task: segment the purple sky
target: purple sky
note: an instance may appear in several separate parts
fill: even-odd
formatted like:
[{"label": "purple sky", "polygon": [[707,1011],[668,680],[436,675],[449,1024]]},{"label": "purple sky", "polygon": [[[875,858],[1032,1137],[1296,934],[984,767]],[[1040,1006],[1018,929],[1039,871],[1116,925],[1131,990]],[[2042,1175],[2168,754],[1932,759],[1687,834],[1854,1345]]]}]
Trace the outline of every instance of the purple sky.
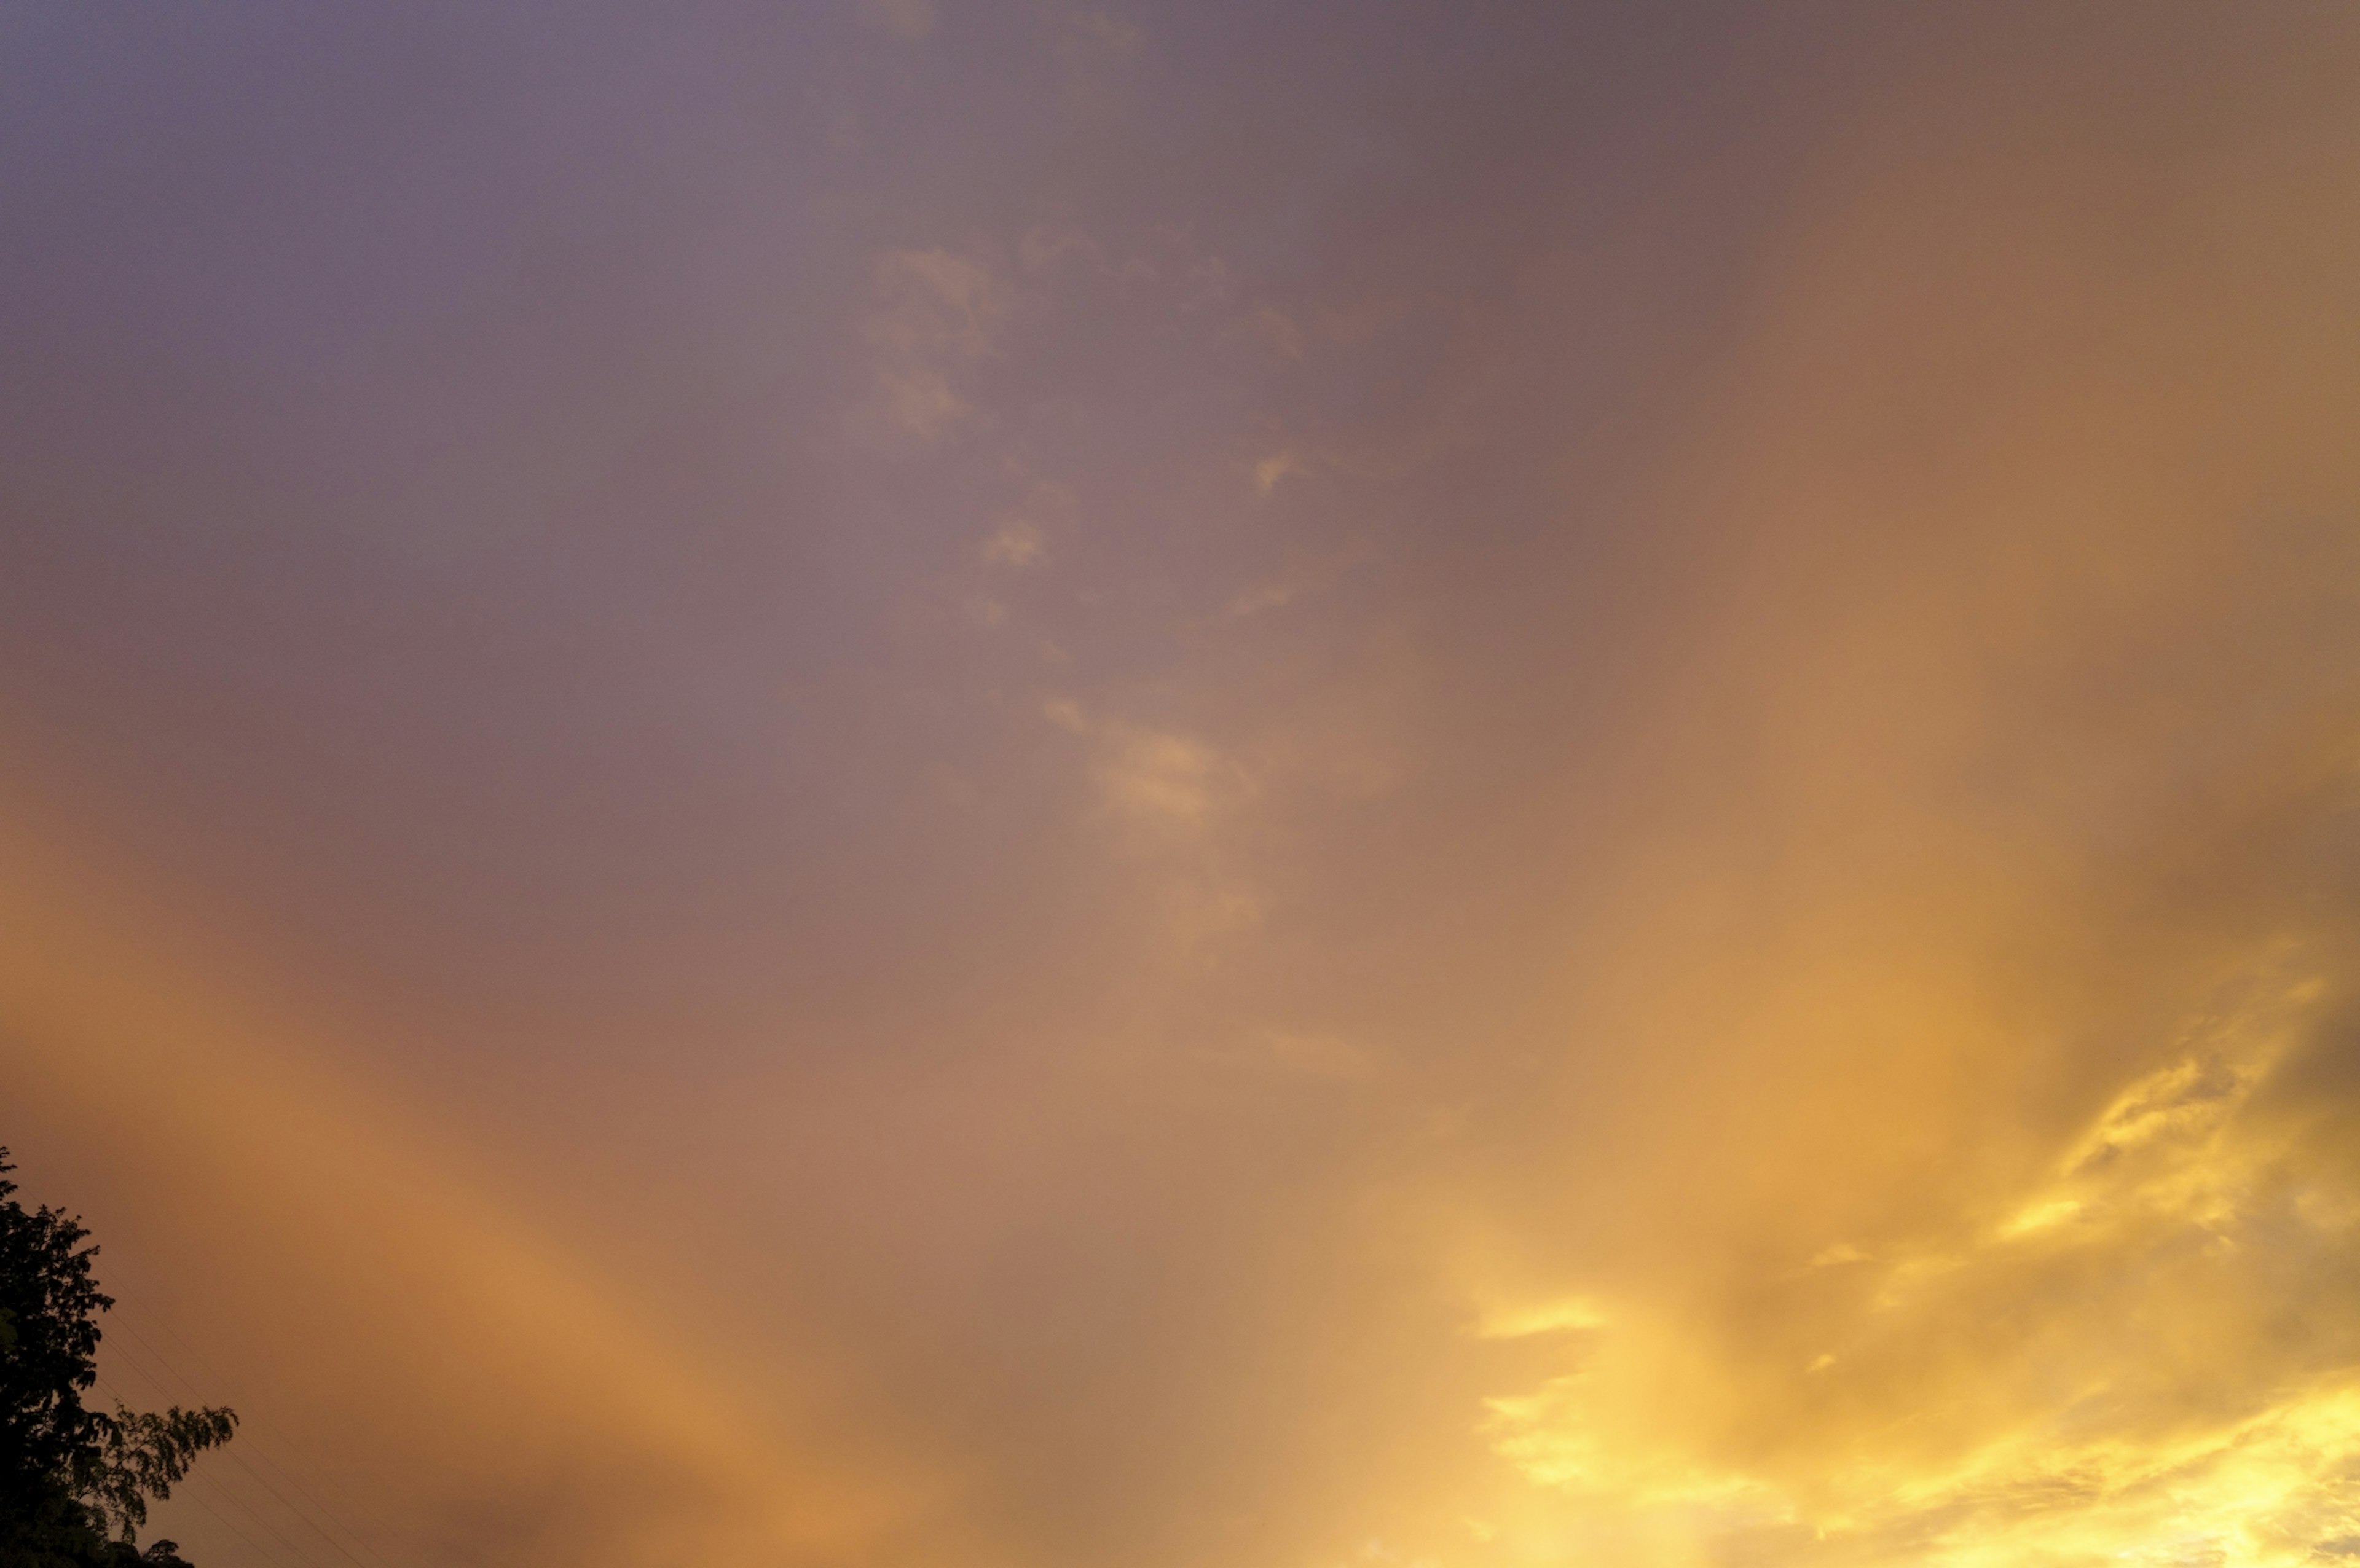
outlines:
[{"label": "purple sky", "polygon": [[31,1194],[85,1213],[127,1298],[108,1379],[133,1403],[225,1399],[257,1421],[158,1520],[209,1568],[371,1559],[371,1567],[805,1563],[950,1568],[1517,1568],[1525,1564],[2304,1564],[2360,1537],[2354,912],[2360,656],[2360,26],[2332,6],[808,3],[639,6],[16,5],[0,26],[0,1127]]}]

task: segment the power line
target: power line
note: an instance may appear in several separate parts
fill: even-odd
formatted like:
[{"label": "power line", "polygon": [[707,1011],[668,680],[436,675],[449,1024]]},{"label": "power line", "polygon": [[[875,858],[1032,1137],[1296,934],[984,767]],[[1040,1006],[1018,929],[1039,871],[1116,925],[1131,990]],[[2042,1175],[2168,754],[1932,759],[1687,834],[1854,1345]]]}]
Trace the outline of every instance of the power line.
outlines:
[{"label": "power line", "polygon": [[[397,1568],[397,1564],[366,1538],[346,1523],[312,1490],[302,1483],[302,1479],[271,1458],[270,1449],[261,1443],[246,1443],[246,1445],[232,1445],[224,1452],[247,1470],[247,1474],[255,1474],[255,1481],[262,1481],[262,1485],[276,1495],[276,1487],[272,1487],[246,1463],[246,1454],[251,1454],[271,1469],[271,1473],[295,1488],[295,1492],[308,1499],[328,1523],[332,1523],[372,1559],[377,1568]],[[204,1370],[212,1375],[216,1388],[232,1388],[236,1386],[236,1380],[227,1377],[219,1366],[190,1339],[174,1327],[171,1321],[135,1294],[118,1285],[111,1285],[107,1292],[118,1298],[119,1306],[136,1306],[149,1323],[174,1341]],[[288,1435],[287,1432],[257,1410],[249,1418],[242,1410],[238,1419],[238,1427],[245,1428],[248,1419],[253,1421],[253,1426],[260,1430],[255,1436],[265,1433],[279,1442],[292,1458],[307,1453],[307,1446]],[[401,1556],[411,1563],[416,1563],[420,1561],[449,1561],[446,1550],[428,1549],[402,1530],[380,1524],[380,1531],[401,1542]],[[202,1403],[205,1397],[184,1373],[165,1359],[165,1356],[127,1321],[120,1321],[123,1324],[123,1332],[144,1345],[155,1358],[179,1379],[184,1388],[189,1388],[189,1398]],[[279,1501],[290,1508],[309,1526],[350,1560],[353,1554],[343,1542],[339,1542],[300,1509],[294,1509],[286,1497],[279,1497]],[[483,1561],[470,1552],[470,1561]],[[159,1391],[163,1391],[163,1384],[156,1384]],[[172,1398],[169,1393],[165,1393],[165,1401]]]},{"label": "power line", "polygon": [[[202,1495],[191,1488],[184,1491],[188,1500],[193,1502],[235,1536],[258,1556],[278,1568],[291,1568],[287,1561],[246,1534],[245,1530],[206,1501]],[[96,1384],[120,1405],[125,1402],[120,1392],[101,1377]],[[222,1488],[222,1494],[225,1500],[236,1501],[233,1495]],[[297,1563],[308,1568],[300,1552],[296,1552]],[[264,1523],[248,1508],[248,1513],[258,1523]],[[189,1479],[193,1480],[200,1477],[193,1472]],[[290,1551],[296,1550],[281,1538],[282,1544],[288,1544]],[[150,1377],[151,1386],[157,1386]],[[159,1393],[164,1391],[158,1385]]]},{"label": "power line", "polygon": [[[290,1540],[252,1502],[228,1487],[215,1472],[204,1471],[192,1474],[213,1485],[224,1497],[245,1512],[257,1525],[301,1560],[308,1561],[309,1553]],[[135,1369],[169,1404],[173,1397],[165,1382],[137,1358],[119,1345],[117,1353],[122,1364]],[[237,1457],[235,1449],[224,1449],[224,1454],[233,1458]],[[249,1466],[243,1466],[250,1476],[255,1474]]]},{"label": "power line", "polygon": [[[311,1568],[311,1561],[302,1550],[270,1525],[267,1519],[223,1483],[217,1475],[193,1472],[190,1479],[202,1481],[213,1487],[223,1499],[244,1510],[266,1533],[294,1555],[294,1568]],[[262,1547],[236,1527],[233,1520],[211,1506],[201,1492],[191,1490],[190,1498],[275,1564],[285,1565],[285,1561],[275,1552]]]},{"label": "power line", "polygon": [[[239,1509],[257,1528],[292,1553],[297,1563],[308,1568],[309,1554],[287,1537],[254,1505],[224,1484],[217,1475],[208,1471],[191,1471],[187,1479],[191,1484],[201,1480],[211,1486],[225,1502]],[[152,1373],[127,1356],[123,1357],[123,1364],[130,1367],[169,1401],[170,1393]],[[284,1561],[241,1533],[241,1538],[278,1563]],[[207,1510],[226,1525],[232,1521],[206,1504]],[[202,1497],[191,1491],[191,1499],[203,1504]],[[120,1394],[110,1388],[109,1392],[121,1402]]]},{"label": "power line", "polygon": [[[224,1452],[294,1516],[356,1568],[372,1567],[279,1489],[247,1460],[244,1452],[233,1445]],[[154,1345],[126,1321],[120,1327],[180,1384],[189,1398],[201,1403],[205,1396]],[[257,1449],[255,1454],[311,1502],[311,1508],[355,1541],[360,1537],[335,1517],[334,1513]],[[169,1400],[171,1394],[151,1377],[150,1380]],[[125,1350],[125,1359],[137,1367],[139,1363]],[[389,1568],[380,1556],[375,1568]]]},{"label": "power line", "polygon": [[[255,1446],[251,1453],[334,1524],[376,1562],[377,1568],[392,1568],[384,1556],[295,1476],[271,1458],[266,1447]],[[172,1338],[212,1375],[218,1384],[226,1385],[231,1382],[202,1351],[171,1325],[168,1319],[128,1291],[120,1291],[124,1302],[137,1307],[157,1328]],[[257,1410],[252,1418],[257,1426],[287,1447],[290,1454],[300,1453],[303,1447]],[[145,1345],[169,1367],[170,1364],[126,1321],[123,1325],[126,1333]],[[192,1398],[202,1399],[192,1381],[173,1369]],[[339,1548],[348,1558],[353,1554],[339,1543]]]},{"label": "power line", "polygon": [[216,1509],[200,1494],[191,1490],[188,1498],[236,1537],[259,1557],[268,1562],[284,1568],[283,1561],[257,1543],[235,1523]]}]

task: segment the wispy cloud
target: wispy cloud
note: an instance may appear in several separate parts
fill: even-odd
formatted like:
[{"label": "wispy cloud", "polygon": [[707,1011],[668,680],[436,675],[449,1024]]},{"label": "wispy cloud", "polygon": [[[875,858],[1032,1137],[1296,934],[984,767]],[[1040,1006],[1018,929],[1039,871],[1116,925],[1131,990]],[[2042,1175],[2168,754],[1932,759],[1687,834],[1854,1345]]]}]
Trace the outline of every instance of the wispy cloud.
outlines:
[{"label": "wispy cloud", "polygon": [[869,357],[870,393],[854,410],[854,427],[877,443],[905,450],[932,443],[973,417],[976,411],[956,383],[993,348],[1011,309],[1007,292],[982,263],[941,248],[889,251],[879,258],[872,272],[872,301],[858,328]]}]

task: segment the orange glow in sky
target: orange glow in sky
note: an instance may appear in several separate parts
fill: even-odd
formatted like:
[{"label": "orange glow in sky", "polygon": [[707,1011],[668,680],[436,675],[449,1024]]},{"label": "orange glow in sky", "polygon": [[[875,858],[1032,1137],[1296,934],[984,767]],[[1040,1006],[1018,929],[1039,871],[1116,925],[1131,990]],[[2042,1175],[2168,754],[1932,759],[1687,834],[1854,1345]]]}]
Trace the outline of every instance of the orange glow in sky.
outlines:
[{"label": "orange glow in sky", "polygon": [[2360,1553],[2360,12],[2313,5],[1561,5],[903,0],[335,7],[244,1],[200,7],[19,6],[0,33],[0,1128],[28,1195],[84,1214],[117,1309],[103,1370],[132,1403],[227,1401],[248,1426],[156,1519],[204,1568],[2298,1568]]}]

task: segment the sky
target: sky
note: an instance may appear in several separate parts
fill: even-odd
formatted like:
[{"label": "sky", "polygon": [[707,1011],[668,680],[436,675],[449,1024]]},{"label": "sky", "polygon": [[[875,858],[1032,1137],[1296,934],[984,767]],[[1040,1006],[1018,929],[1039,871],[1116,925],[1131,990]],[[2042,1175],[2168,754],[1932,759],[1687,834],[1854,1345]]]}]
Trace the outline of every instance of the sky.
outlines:
[{"label": "sky", "polygon": [[2360,1553],[2360,12],[2318,4],[1503,4],[1490,0],[830,0],[344,6],[226,3],[0,7],[0,1128],[27,1194],[82,1214],[104,1249],[106,1397],[235,1405],[246,1425],[155,1517],[206,1568],[1844,1568],[2314,1567]]}]

